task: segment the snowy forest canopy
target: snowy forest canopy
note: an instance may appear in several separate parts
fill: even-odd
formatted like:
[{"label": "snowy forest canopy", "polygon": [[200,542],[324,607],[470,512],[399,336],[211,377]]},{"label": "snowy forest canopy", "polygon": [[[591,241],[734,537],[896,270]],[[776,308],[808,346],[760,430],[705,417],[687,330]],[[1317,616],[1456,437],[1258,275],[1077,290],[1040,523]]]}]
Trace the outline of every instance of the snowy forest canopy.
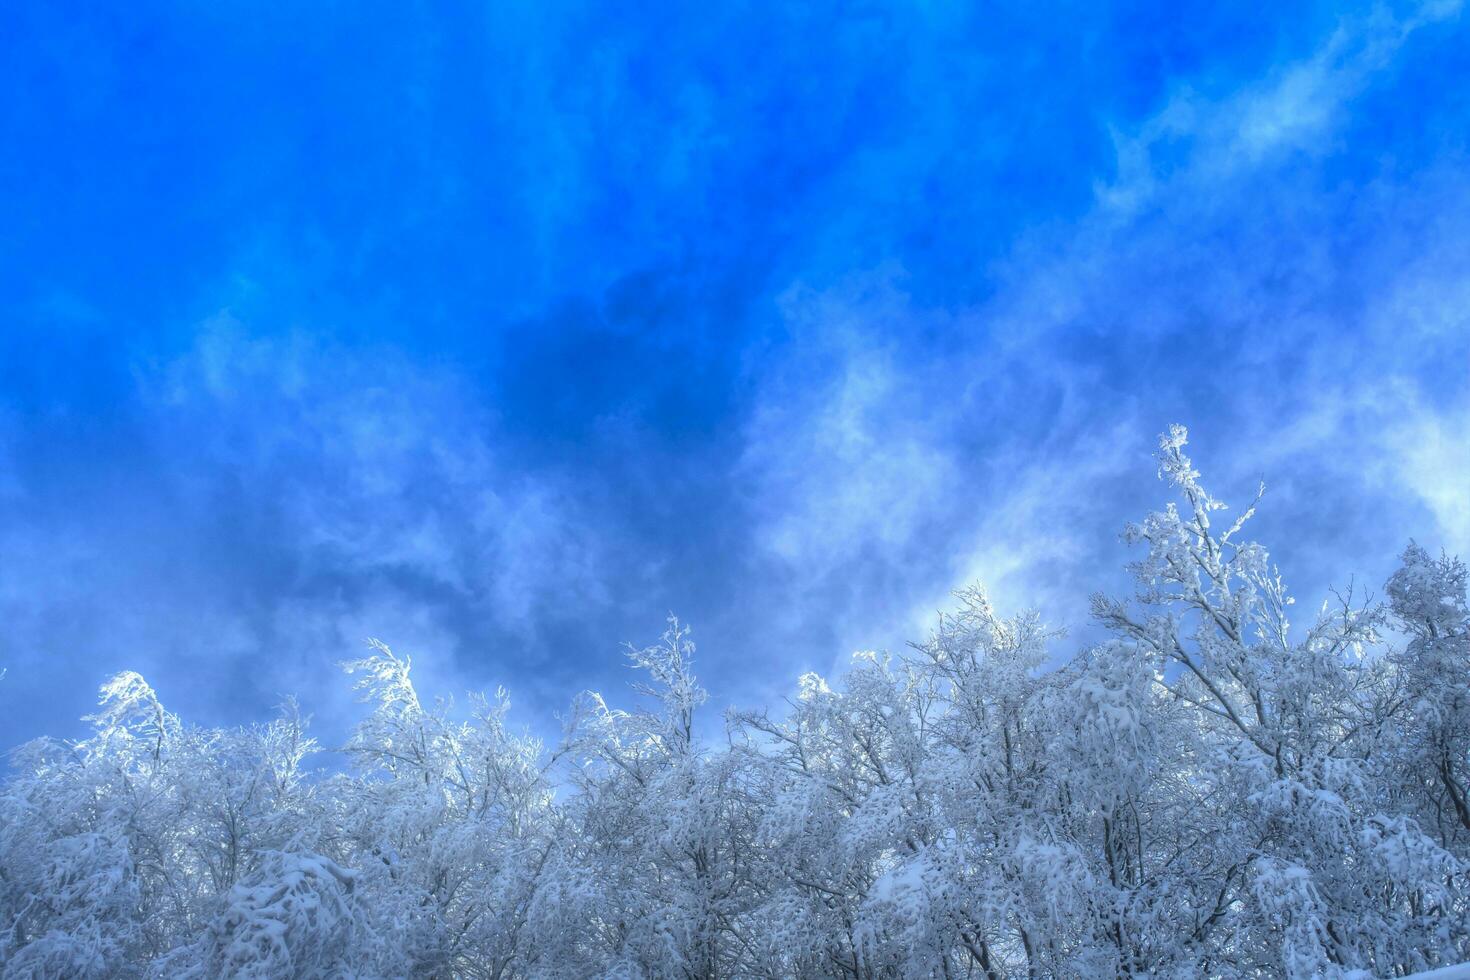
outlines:
[{"label": "snowy forest canopy", "polygon": [[167,710],[137,673],[108,680],[85,742],[36,741],[18,749],[0,795],[0,974],[6,977],[631,977],[1398,977],[1470,959],[1470,626],[1465,565],[1410,544],[1381,601],[1335,592],[1302,629],[1289,626],[1292,601],[1262,547],[1242,536],[1255,506],[1233,516],[1202,487],[1177,426],[1160,438],[1160,472],[1177,500],[1126,529],[1139,591],[1130,599],[1094,596],[1093,612],[1111,639],[1068,657],[1034,614],[1001,619],[980,590],[964,592],[927,639],[901,654],[861,654],[835,679],[806,674],[779,710],[726,713],[726,741],[707,745],[694,734],[706,696],[693,675],[688,629],[673,621],[660,644],[628,653],[643,678],[635,710],[618,709],[591,692],[575,700],[559,743],[548,749],[510,722],[506,695],[471,696],[469,713],[419,701],[406,660],[382,646],[347,666],[368,707],[347,748],[351,771],[317,776],[306,764],[317,749],[293,703],[273,723],[227,730],[192,728]]}]

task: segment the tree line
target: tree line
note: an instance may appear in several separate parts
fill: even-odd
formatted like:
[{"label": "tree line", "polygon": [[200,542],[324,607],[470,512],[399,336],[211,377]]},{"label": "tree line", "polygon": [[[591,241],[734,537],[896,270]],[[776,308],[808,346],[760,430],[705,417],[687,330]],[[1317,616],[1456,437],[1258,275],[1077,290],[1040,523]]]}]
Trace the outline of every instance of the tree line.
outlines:
[{"label": "tree line", "polygon": [[1398,977],[1470,959],[1470,632],[1465,565],[1409,544],[1380,601],[1341,592],[1294,626],[1292,600],[1261,546],[1242,537],[1254,505],[1229,522],[1185,453],[1186,431],[1177,425],[1161,437],[1158,461],[1175,501],[1127,528],[1137,595],[1091,601],[1108,639],[1059,663],[1058,639],[1031,613],[1002,618],[979,589],[961,592],[927,639],[898,654],[859,653],[841,677],[803,676],[780,709],[727,713],[722,743],[695,736],[706,695],[694,676],[689,629],[673,619],[659,644],[628,652],[642,679],[629,710],[588,692],[575,700],[558,743],[547,747],[510,723],[505,692],[469,698],[468,712],[420,701],[408,662],[380,644],[347,666],[367,707],[347,746],[351,768],[325,776],[306,764],[317,749],[294,702],[270,723],[222,730],[184,724],[134,672],[107,681],[85,741],[38,740],[18,749],[0,792],[0,976],[84,978],[735,978]]}]

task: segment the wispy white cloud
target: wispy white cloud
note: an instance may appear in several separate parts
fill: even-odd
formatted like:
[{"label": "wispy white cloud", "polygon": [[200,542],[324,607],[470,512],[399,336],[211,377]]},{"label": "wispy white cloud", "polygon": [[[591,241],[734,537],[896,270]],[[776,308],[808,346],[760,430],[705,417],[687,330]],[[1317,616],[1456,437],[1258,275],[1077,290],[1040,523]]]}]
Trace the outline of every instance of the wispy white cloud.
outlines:
[{"label": "wispy white cloud", "polygon": [[876,337],[868,317],[899,324],[915,316],[892,285],[879,282],[859,297],[794,289],[787,296],[783,309],[798,337],[786,369],[770,378],[747,426],[745,455],[740,466],[756,480],[761,542],[776,556],[810,576],[823,577],[840,565],[907,544],[938,503],[947,497],[957,474],[945,429],[950,409],[930,398],[899,340]]},{"label": "wispy white cloud", "polygon": [[532,628],[535,606],[555,590],[568,590],[593,603],[602,595],[597,552],[604,538],[586,533],[577,498],[548,478],[515,470],[496,449],[497,423],[456,373],[427,369],[391,349],[349,350],[292,336],[283,340],[251,338],[242,326],[223,316],[206,330],[194,351],[164,366],[154,387],[160,429],[180,427],[198,453],[209,455],[247,489],[270,492],[279,525],[295,536],[294,549],[324,570],[345,574],[406,574],[480,604],[504,627]]},{"label": "wispy white cloud", "polygon": [[1434,0],[1398,17],[1386,7],[1348,16],[1310,57],[1275,67],[1264,79],[1213,99],[1183,84],[1161,111],[1140,126],[1113,127],[1117,173],[1094,184],[1101,211],[1117,218],[1156,204],[1186,184],[1208,194],[1208,184],[1265,166],[1290,153],[1326,154],[1335,149],[1335,134],[1351,104],[1377,73],[1386,69],[1416,30],[1457,17],[1463,5],[1457,0]]},{"label": "wispy white cloud", "polygon": [[1437,540],[1432,542],[1452,554],[1470,556],[1470,435],[1470,397],[1457,404],[1440,409],[1419,406],[1389,426],[1382,469],[1387,470],[1390,478],[1420,499],[1433,517],[1435,528],[1426,530]]}]

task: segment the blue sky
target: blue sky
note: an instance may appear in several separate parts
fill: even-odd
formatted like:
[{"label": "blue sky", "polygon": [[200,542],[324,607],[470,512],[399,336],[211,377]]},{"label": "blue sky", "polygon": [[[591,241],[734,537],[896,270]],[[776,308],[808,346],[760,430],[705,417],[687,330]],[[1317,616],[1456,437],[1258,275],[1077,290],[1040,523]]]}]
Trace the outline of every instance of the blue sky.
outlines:
[{"label": "blue sky", "polygon": [[504,686],[538,729],[582,687],[623,697],[622,641],[651,642],[671,609],[695,624],[700,671],[719,706],[771,703],[806,669],[835,670],[853,650],[916,639],[952,589],[978,579],[1007,611],[1032,606],[1084,643],[1088,593],[1126,588],[1121,525],[1162,501],[1150,458],[1155,434],[1174,420],[1190,425],[1197,459],[1224,497],[1242,502],[1266,479],[1259,529],[1306,607],[1349,578],[1378,589],[1407,539],[1470,554],[1470,26],[1456,4],[1081,4],[999,10],[959,4],[576,5],[564,4],[63,4],[21,4],[0,45],[0,601],[0,744],[76,732],[102,678],[125,667],[143,671],[171,707],[201,724],[256,721],[294,692],[334,743],[356,712],[335,667],[373,635],[408,653],[429,693]]}]

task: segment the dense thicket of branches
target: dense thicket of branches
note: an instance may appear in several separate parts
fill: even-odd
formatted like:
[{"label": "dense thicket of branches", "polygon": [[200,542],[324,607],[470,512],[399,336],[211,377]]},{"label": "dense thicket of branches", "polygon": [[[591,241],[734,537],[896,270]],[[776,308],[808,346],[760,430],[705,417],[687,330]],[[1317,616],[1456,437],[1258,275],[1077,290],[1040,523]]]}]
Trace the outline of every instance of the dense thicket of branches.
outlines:
[{"label": "dense thicket of branches", "polygon": [[1337,596],[1303,628],[1288,627],[1290,600],[1261,547],[1240,537],[1251,510],[1223,528],[1174,428],[1161,441],[1161,473],[1181,499],[1128,529],[1140,592],[1131,602],[1095,597],[1094,612],[1113,638],[1057,667],[1056,641],[1032,615],[1000,619],[980,591],[965,592],[927,640],[902,656],[862,654],[832,682],[808,673],[780,711],[728,715],[726,744],[704,745],[692,732],[705,695],[691,674],[688,630],[674,622],[660,645],[630,654],[646,678],[640,711],[616,710],[592,693],[577,700],[553,753],[508,725],[505,696],[472,699],[469,713],[420,703],[406,661],[381,646],[349,667],[370,709],[348,746],[352,773],[310,779],[302,764],[315,749],[293,704],[271,724],[231,731],[191,728],[167,711],[137,674],[120,674],[103,688],[93,736],[80,744],[40,741],[21,748],[0,796],[0,963],[5,977],[1134,977],[1397,976],[1470,958],[1470,631],[1465,566],[1410,545],[1380,604]]}]

